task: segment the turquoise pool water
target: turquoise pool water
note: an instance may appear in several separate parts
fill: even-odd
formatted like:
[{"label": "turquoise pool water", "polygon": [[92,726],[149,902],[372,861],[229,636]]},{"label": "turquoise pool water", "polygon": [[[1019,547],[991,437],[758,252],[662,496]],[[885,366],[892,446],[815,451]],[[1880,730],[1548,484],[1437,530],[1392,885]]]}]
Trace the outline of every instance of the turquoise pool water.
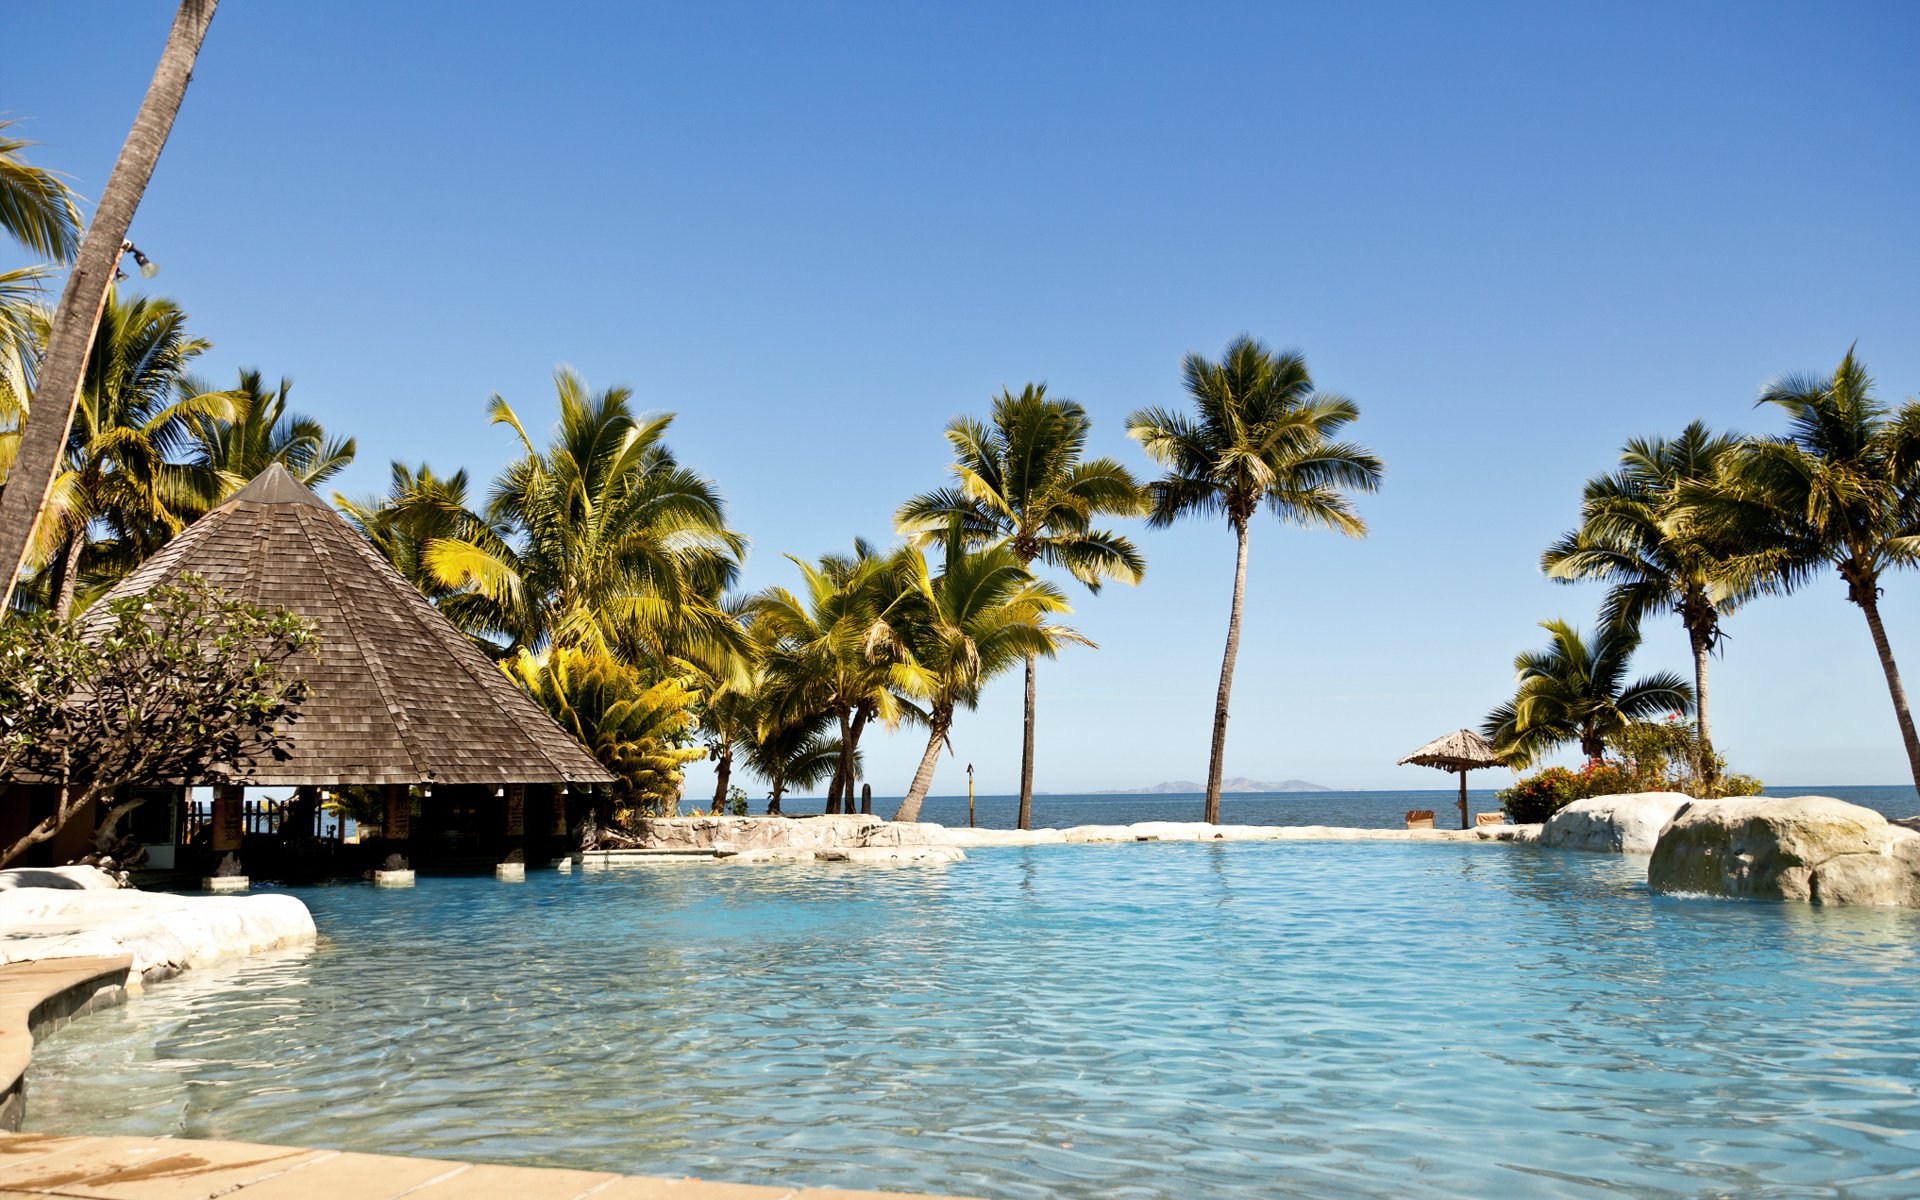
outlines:
[{"label": "turquoise pool water", "polygon": [[327,939],[318,950],[184,978],[55,1033],[39,1047],[29,1085],[29,1128],[103,1133],[181,1134],[714,1178],[1016,1197],[1517,1196],[1915,1196],[1920,1183],[1920,915],[1659,898],[1645,890],[1641,861],[1490,845],[1240,843],[1045,847],[979,851],[951,869],[665,867],[586,875],[534,874],[525,885],[430,879],[409,893],[346,885],[302,890]]}]

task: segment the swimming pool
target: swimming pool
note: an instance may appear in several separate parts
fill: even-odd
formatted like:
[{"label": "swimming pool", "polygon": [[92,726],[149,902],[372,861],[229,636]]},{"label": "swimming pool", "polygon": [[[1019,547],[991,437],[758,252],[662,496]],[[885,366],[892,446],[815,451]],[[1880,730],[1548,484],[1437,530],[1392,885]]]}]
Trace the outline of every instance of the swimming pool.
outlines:
[{"label": "swimming pool", "polygon": [[93,1133],[164,1133],[734,1180],[917,1190],[996,1197],[1791,1195],[1912,1196],[1920,1186],[1920,914],[1660,898],[1646,891],[1641,860],[1484,844],[1166,843],[979,850],[949,869],[692,866],[530,877],[525,885],[437,878],[400,893],[347,885],[299,890],[324,934],[319,949],[184,977],[123,1008],[76,1021],[41,1043],[30,1075],[28,1128]]}]

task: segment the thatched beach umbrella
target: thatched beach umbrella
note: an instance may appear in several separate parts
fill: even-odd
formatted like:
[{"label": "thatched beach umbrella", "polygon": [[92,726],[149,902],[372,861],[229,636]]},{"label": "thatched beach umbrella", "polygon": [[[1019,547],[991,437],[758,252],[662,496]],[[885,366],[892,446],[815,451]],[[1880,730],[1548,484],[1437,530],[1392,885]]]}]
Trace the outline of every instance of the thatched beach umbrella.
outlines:
[{"label": "thatched beach umbrella", "polygon": [[1468,829],[1467,772],[1474,769],[1502,765],[1491,743],[1479,733],[1469,729],[1460,729],[1432,741],[1399,760],[1399,765],[1411,764],[1438,768],[1458,773],[1460,777],[1460,797],[1458,802],[1462,829]]}]

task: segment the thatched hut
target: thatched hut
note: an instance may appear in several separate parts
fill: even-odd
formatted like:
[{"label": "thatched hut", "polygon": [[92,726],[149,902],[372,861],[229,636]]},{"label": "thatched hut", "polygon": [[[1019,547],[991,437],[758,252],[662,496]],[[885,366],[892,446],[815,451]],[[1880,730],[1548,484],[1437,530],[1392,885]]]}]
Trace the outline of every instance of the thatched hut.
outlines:
[{"label": "thatched hut", "polygon": [[259,762],[212,778],[177,781],[216,789],[204,850],[215,855],[240,848],[243,788],[279,785],[298,789],[282,834],[308,836],[321,789],[381,788],[386,799],[381,848],[444,858],[484,859],[518,850],[538,852],[568,828],[568,796],[613,778],[326,503],[277,464],[191,526],[116,586],[108,596],[139,594],[192,573],[234,596],[268,608],[286,608],[317,625],[318,661],[304,660],[310,693],[291,728],[286,758]]}]

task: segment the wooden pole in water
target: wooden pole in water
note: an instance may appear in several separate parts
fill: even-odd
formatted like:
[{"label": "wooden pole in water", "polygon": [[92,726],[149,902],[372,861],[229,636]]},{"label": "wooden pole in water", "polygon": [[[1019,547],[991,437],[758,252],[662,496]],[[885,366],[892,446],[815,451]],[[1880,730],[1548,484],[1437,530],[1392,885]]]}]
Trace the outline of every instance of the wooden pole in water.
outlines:
[{"label": "wooden pole in water", "polygon": [[973,828],[975,824],[974,815],[974,796],[973,765],[969,763],[967,769],[969,784],[969,802],[968,806],[969,818],[969,828]]}]

